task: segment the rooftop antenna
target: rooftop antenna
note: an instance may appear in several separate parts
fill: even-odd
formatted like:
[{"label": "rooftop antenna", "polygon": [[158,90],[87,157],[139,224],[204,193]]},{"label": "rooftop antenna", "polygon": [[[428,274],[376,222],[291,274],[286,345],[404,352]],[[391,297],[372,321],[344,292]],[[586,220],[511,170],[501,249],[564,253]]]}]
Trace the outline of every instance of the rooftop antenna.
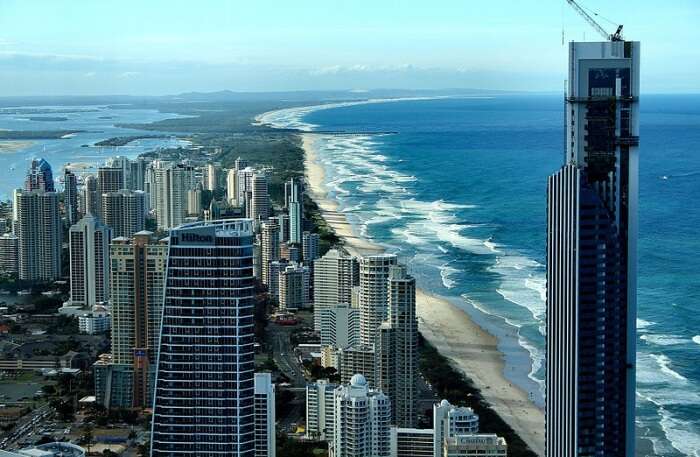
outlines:
[{"label": "rooftop antenna", "polygon": [[[607,40],[612,41],[623,41],[622,33],[623,25],[617,25],[617,29],[614,33],[610,34],[580,5],[574,0],[566,0],[571,7],[580,15],[602,36]],[[595,12],[591,12],[596,16],[603,17]],[[612,22],[604,18],[607,21]]]}]

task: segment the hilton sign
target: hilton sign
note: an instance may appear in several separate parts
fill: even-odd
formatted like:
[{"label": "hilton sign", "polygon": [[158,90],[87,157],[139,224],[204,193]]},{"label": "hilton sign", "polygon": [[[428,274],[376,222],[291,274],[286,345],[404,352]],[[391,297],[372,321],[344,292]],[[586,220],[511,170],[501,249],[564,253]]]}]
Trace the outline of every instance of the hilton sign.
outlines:
[{"label": "hilton sign", "polygon": [[193,233],[183,233],[179,236],[182,242],[190,243],[205,244],[209,244],[213,243],[214,239],[213,235],[201,235],[197,233]]}]

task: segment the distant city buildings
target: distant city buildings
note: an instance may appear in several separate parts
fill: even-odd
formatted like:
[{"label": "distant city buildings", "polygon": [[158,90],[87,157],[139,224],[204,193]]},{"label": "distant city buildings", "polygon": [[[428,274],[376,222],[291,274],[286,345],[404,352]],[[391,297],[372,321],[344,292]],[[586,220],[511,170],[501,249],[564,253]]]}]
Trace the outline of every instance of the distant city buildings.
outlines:
[{"label": "distant city buildings", "polygon": [[339,385],[327,382],[327,380],[321,379],[313,383],[307,384],[306,389],[306,438],[327,441],[332,440],[334,428],[334,417],[335,405],[334,400],[335,390]]},{"label": "distant city buildings", "polygon": [[342,303],[334,306],[325,307],[320,310],[320,337],[322,346],[331,346],[337,348],[345,348],[358,345],[360,343],[359,332],[359,310],[346,303]]},{"label": "distant city buildings", "polygon": [[360,320],[360,339],[362,344],[366,346],[375,346],[379,333],[379,326],[386,320],[389,289],[389,272],[392,267],[397,265],[397,256],[393,254],[377,254],[360,258],[360,293],[359,298]]},{"label": "distant city buildings", "polygon": [[640,47],[638,42],[610,41],[598,43],[571,42],[569,46],[569,74],[566,101],[566,142],[565,165],[548,179],[547,218],[547,262],[546,455],[550,457],[571,456],[635,456],[635,400],[638,177]]}]

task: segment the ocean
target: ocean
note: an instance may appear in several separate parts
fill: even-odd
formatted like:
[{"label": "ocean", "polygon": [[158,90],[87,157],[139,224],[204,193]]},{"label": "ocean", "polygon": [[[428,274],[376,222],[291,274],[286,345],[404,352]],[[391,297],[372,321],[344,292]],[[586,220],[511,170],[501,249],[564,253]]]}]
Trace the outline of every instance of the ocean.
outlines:
[{"label": "ocean", "polygon": [[[506,358],[505,376],[532,394],[533,400],[542,406],[544,369],[546,178],[563,163],[564,131],[562,96],[502,96],[494,97],[418,99],[391,102],[349,103],[275,111],[262,116],[260,120],[272,126],[306,131],[349,132],[353,135],[318,134],[319,156],[330,197],[335,198],[353,226],[364,237],[401,256],[422,288],[451,300],[479,324],[497,336]],[[638,456],[700,456],[700,341],[700,238],[700,207],[695,199],[700,192],[700,96],[645,96],[641,103],[638,364]]]},{"label": "ocean", "polygon": [[[77,172],[96,172],[95,166],[103,164],[107,158],[120,155],[135,159],[141,153],[160,148],[184,146],[190,143],[161,132],[130,129],[115,126],[116,123],[148,123],[170,118],[185,117],[181,115],[160,112],[153,109],[134,109],[121,106],[90,105],[86,106],[58,106],[4,107],[0,108],[0,130],[34,131],[67,130],[81,130],[59,139],[4,141],[0,142],[19,147],[0,147],[0,170],[3,170],[0,182],[0,200],[6,200],[11,198],[13,190],[23,186],[25,174],[33,157],[44,157],[52,167],[55,180],[61,177],[65,163],[80,164],[84,165]],[[146,138],[133,141],[122,147],[84,147],[109,138],[142,135],[162,135],[166,136],[162,138]],[[37,120],[37,118],[49,119],[53,118],[57,120]]]}]

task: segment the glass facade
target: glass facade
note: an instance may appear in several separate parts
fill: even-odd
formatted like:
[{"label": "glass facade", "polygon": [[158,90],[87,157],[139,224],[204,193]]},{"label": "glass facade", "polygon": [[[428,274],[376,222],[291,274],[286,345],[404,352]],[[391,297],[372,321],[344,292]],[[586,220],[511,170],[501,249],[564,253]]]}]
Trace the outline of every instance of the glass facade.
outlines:
[{"label": "glass facade", "polygon": [[244,219],[189,224],[171,230],[155,395],[152,437],[152,456],[252,456],[254,452],[254,355],[253,302],[254,286],[252,266],[253,246],[252,221]]}]

